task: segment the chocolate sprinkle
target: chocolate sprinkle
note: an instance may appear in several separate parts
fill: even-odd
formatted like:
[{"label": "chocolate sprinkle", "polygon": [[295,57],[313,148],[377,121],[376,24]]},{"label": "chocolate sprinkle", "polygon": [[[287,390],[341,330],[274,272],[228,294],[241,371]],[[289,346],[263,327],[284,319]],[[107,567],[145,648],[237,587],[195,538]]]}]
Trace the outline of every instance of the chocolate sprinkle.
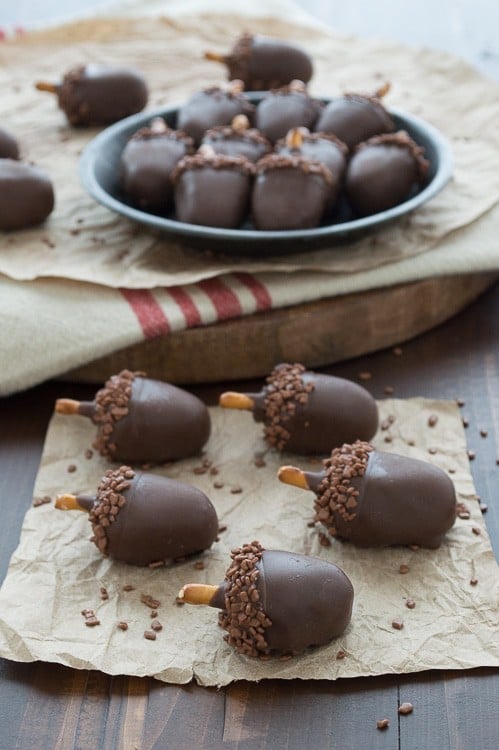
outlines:
[{"label": "chocolate sprinkle", "polygon": [[255,541],[231,551],[232,563],[226,573],[225,582],[225,608],[219,615],[219,625],[227,631],[225,638],[228,644],[244,655],[255,657],[270,655],[270,649],[265,639],[264,634],[266,628],[270,627],[272,623],[263,610],[257,586],[260,573],[257,566],[263,555],[263,548],[259,542]]},{"label": "chocolate sprinkle", "polygon": [[131,486],[131,481],[135,475],[133,470],[125,465],[115,469],[111,469],[106,472],[97,489],[97,501],[89,513],[89,519],[92,525],[94,535],[92,539],[102,554],[107,555],[108,538],[107,537],[106,528],[115,521],[121,508],[126,504],[126,499],[122,493]]},{"label": "chocolate sprinkle", "polygon": [[116,450],[116,446],[112,441],[114,424],[128,414],[128,405],[132,392],[132,387],[135,377],[146,375],[142,372],[133,372],[129,370],[124,370],[109,378],[104,387],[97,392],[95,398],[95,413],[92,419],[98,427],[98,434],[92,446],[104,457],[113,460]]},{"label": "chocolate sprinkle", "polygon": [[370,452],[374,450],[373,446],[369,443],[364,441],[357,441],[352,444],[346,444],[333,450],[330,458],[323,460],[325,475],[318,489],[318,493],[314,504],[315,512],[315,520],[325,525],[331,536],[337,536],[336,524],[339,519],[346,523],[353,521],[357,514],[357,500],[360,492],[353,486],[351,479],[363,476],[366,470]]},{"label": "chocolate sprinkle", "polygon": [[283,424],[293,416],[296,411],[298,405],[304,406],[308,400],[308,394],[313,391],[315,387],[313,383],[305,383],[302,378],[305,368],[302,364],[284,364],[275,368],[266,380],[264,405],[266,425],[264,429],[264,435],[267,443],[280,451],[284,450],[291,435]]},{"label": "chocolate sprinkle", "polygon": [[405,702],[400,705],[398,709],[398,713],[401,715],[406,715],[412,713],[413,709],[413,705],[409,702]]}]

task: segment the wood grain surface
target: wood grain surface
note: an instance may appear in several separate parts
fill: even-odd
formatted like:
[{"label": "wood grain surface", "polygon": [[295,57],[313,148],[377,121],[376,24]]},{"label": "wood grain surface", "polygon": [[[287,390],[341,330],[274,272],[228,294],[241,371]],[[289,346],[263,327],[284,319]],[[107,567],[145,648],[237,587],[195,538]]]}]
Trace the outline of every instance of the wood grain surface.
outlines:
[{"label": "wood grain surface", "polygon": [[[47,663],[19,664],[0,661],[0,749],[78,750],[97,749],[149,750],[206,748],[210,750],[299,750],[303,748],[349,750],[380,748],[387,750],[494,750],[499,741],[499,670],[491,669],[399,675],[336,681],[269,681],[258,684],[240,682],[219,691],[194,685],[171,686],[145,678],[112,677],[96,672],[78,671]],[[499,286],[493,288],[455,318],[404,345],[401,354],[389,349],[323,369],[357,381],[360,372],[371,372],[372,378],[364,383],[376,398],[382,398],[389,386],[397,397],[422,396],[465,400],[462,412],[469,421],[467,432],[468,447],[477,454],[470,464],[478,492],[488,507],[485,518],[496,556],[499,557],[499,504],[497,500],[499,437]],[[44,434],[56,396],[88,398],[94,389],[87,385],[52,382],[0,402],[0,579],[4,578],[10,556],[17,544],[23,517],[32,500],[32,489],[40,458]],[[193,388],[210,404],[231,384],[226,382]],[[399,717],[397,709],[404,700],[414,704],[414,713]],[[376,730],[376,721],[382,717],[391,720],[387,731]],[[261,381],[249,381],[243,386],[251,391],[261,385]]]}]

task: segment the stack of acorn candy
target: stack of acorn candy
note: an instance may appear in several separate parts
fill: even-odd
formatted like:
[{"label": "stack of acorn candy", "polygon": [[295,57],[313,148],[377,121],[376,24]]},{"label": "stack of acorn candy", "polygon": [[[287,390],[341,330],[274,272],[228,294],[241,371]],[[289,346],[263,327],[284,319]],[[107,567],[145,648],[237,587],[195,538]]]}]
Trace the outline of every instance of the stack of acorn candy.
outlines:
[{"label": "stack of acorn candy", "polygon": [[251,224],[255,229],[274,231],[313,228],[324,222],[338,221],[341,216],[365,216],[386,210],[406,200],[424,183],[428,168],[423,149],[404,131],[395,132],[395,122],[380,100],[388,90],[387,85],[371,96],[344,94],[325,105],[310,96],[303,81],[296,80],[266,93],[255,106],[244,93],[244,82],[236,78],[225,88],[216,86],[194,94],[178,111],[175,129],[170,129],[160,120],[134,135],[122,153],[120,169],[121,186],[128,201],[142,209],[163,216],[174,215],[176,220],[192,224],[234,229]]},{"label": "stack of acorn candy", "polygon": [[[331,536],[365,546],[413,544],[436,548],[456,518],[456,499],[452,482],[444,472],[429,463],[375,451],[369,442],[379,426],[376,402],[364,388],[347,380],[309,371],[301,364],[280,364],[272,371],[260,393],[222,393],[219,406],[251,411],[255,420],[264,424],[264,438],[271,449],[299,454],[328,454],[321,471],[313,474],[288,465],[279,470],[280,481],[315,492],[315,519]],[[56,402],[57,413],[88,417],[98,426],[94,446],[106,459],[128,462],[105,473],[94,496],[63,494],[56,499],[57,509],[88,511],[93,533],[91,539],[103,555],[134,565],[174,564],[178,560],[210,548],[218,534],[217,513],[208,497],[196,487],[161,476],[141,472],[126,464],[148,461],[161,462],[196,455],[207,442],[210,432],[210,415],[201,401],[181,388],[146,378],[143,373],[125,370],[110,378],[91,403],[62,399]],[[225,640],[240,653],[249,656],[267,656],[277,653],[297,654],[308,647],[324,645],[344,631],[351,620],[354,590],[346,574],[331,562],[281,550],[265,550],[257,540],[233,550],[224,581],[220,585],[186,584],[179,593],[180,600],[193,604],[203,604],[220,608],[219,624],[227,631]]]}]

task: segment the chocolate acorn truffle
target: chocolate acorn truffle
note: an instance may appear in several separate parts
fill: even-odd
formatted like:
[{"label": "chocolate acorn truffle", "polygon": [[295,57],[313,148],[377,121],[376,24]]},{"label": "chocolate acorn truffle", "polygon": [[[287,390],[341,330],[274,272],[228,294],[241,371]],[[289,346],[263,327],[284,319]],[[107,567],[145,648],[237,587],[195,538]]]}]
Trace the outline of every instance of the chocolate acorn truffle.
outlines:
[{"label": "chocolate acorn truffle", "polygon": [[323,453],[329,454],[332,448],[357,439],[368,440],[376,433],[378,422],[378,413],[376,403],[370,394],[356,383],[338,377],[307,371],[302,364],[279,364],[270,374],[262,391],[256,394],[245,394],[230,392],[222,393],[219,404],[224,407],[251,410],[255,421],[264,423],[264,435],[268,445],[280,451],[288,451],[300,454]]},{"label": "chocolate acorn truffle", "polygon": [[95,497],[83,495],[61,495],[56,500],[55,507],[62,510],[88,510],[93,532],[92,540],[101,553],[116,560],[140,566],[163,562],[168,563],[209,548],[217,537],[219,525],[216,511],[207,496],[195,487],[169,478],[135,471],[126,465],[107,471],[99,484]]},{"label": "chocolate acorn truffle", "polygon": [[413,191],[422,185],[427,174],[429,163],[424,157],[424,149],[416,144],[404,130],[396,133],[375,136],[357,147],[348,165],[345,180],[345,189],[348,200],[355,212],[361,216],[371,215],[388,209],[408,199]]},{"label": "chocolate acorn truffle", "polygon": [[13,135],[3,128],[0,128],[0,158],[6,158],[15,160],[19,159],[19,147],[17,141]]},{"label": "chocolate acorn truffle", "polygon": [[63,110],[70,124],[76,126],[106,125],[141,111],[147,103],[148,91],[146,83],[142,75],[134,68],[109,66],[98,64],[88,64],[73,68],[65,74],[61,84],[38,82],[35,87],[41,91],[46,91],[57,95],[59,108]]},{"label": "chocolate acorn truffle", "polygon": [[202,146],[194,156],[182,159],[177,165],[172,175],[176,215],[177,220],[187,223],[226,228],[237,228],[242,222],[247,212],[249,202],[254,165],[242,155],[233,157],[216,154],[209,146]]},{"label": "chocolate acorn truffle", "polygon": [[155,118],[149,128],[143,128],[133,135],[126,145],[122,153],[120,163],[120,181],[127,198],[135,205],[145,211],[165,215],[173,208],[173,186],[171,175],[176,164],[186,155],[191,155],[194,151],[192,139],[184,133],[170,129],[162,118]]},{"label": "chocolate acorn truffle", "polygon": [[257,229],[273,231],[302,229],[316,227],[329,206],[330,195],[333,184],[333,177],[327,168],[318,162],[312,162],[305,158],[275,154],[270,154],[259,161],[256,166],[256,178],[254,183],[251,201],[251,212],[253,223]]},{"label": "chocolate acorn truffle", "polygon": [[272,151],[272,147],[268,139],[255,128],[250,128],[248,118],[244,115],[237,115],[233,120],[230,126],[218,126],[207,131],[202,140],[201,145],[211,147],[216,153],[231,156],[243,156],[255,163],[264,156]]},{"label": "chocolate acorn truffle", "polygon": [[315,520],[325,526],[331,536],[350,541],[360,546],[416,545],[435,549],[442,543],[445,533],[453,526],[456,515],[456,496],[452,481],[443,470],[427,462],[391,453],[376,451],[370,443],[360,440],[334,449],[330,457],[323,462],[324,469],[318,473],[306,472],[291,466],[282,467],[278,474],[280,481],[316,492],[315,509]]},{"label": "chocolate acorn truffle", "polygon": [[359,143],[373,136],[394,131],[395,125],[392,117],[382,104],[381,100],[391,87],[387,84],[373,95],[364,95],[352,93],[347,93],[340,97],[332,100],[323,109],[314,127],[317,132],[333,133],[351,149]]},{"label": "chocolate acorn truffle", "polygon": [[330,187],[330,197],[329,202],[332,208],[337,198],[342,184],[347,162],[348,147],[333,134],[320,133],[310,133],[305,127],[291,129],[284,139],[280,139],[275,146],[275,153],[288,156],[297,156],[321,163],[331,171],[332,179]]},{"label": "chocolate acorn truffle", "polygon": [[245,114],[252,122],[254,107],[243,93],[244,86],[241,80],[232,80],[226,89],[216,86],[211,87],[196,93],[185,103],[180,107],[177,117],[177,128],[192,137],[196,144],[200,143],[206,130],[219,125],[229,125],[236,115]]},{"label": "chocolate acorn truffle", "polygon": [[61,414],[77,414],[88,417],[98,426],[98,432],[93,447],[108,459],[133,463],[151,462],[156,463],[192,456],[199,452],[208,439],[211,427],[210,417],[207,408],[198,398],[184,390],[167,383],[146,378],[143,373],[124,370],[109,379],[103,388],[96,393],[95,400],[91,402],[80,402],[67,399],[58,399],[54,410]]},{"label": "chocolate acorn truffle", "polygon": [[296,654],[311,646],[322,646],[342,634],[350,622],[354,595],[352,584],[343,571],[331,562],[291,552],[264,549],[259,542],[254,541],[232,551],[232,562],[226,573],[224,582],[219,587],[200,584],[186,584],[179,593],[180,600],[193,604],[203,604],[220,608],[219,623],[227,632],[225,640],[240,653],[252,657],[266,656],[279,653]]},{"label": "chocolate acorn truffle", "polygon": [[298,79],[306,83],[311,79],[313,72],[312,60],[306,52],[299,47],[288,42],[245,32],[236,42],[232,50],[225,55],[207,51],[204,55],[206,59],[222,63],[228,66],[228,79],[237,78],[243,81],[247,90],[257,91],[280,87],[290,83],[293,79]]},{"label": "chocolate acorn truffle", "polygon": [[312,129],[316,120],[321,107],[320,103],[308,94],[305,83],[299,80],[293,80],[289,85],[270,91],[258,104],[255,116],[255,125],[273,144],[279,139],[284,137],[291,128],[303,126]]},{"label": "chocolate acorn truffle", "polygon": [[11,159],[5,158],[0,160],[0,230],[16,230],[30,227],[41,223],[47,218],[54,208],[54,192],[52,182],[46,173],[37,167]]}]

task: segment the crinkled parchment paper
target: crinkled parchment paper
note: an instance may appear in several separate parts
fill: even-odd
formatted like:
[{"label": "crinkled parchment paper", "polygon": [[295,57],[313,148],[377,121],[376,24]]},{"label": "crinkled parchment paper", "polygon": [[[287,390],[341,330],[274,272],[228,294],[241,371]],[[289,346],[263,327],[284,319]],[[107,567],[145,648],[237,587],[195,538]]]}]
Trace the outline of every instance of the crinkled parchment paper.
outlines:
[{"label": "crinkled parchment paper", "polygon": [[[326,30],[291,23],[276,17],[253,17],[251,31],[298,40],[313,55],[316,68],[310,91],[320,96],[335,96],[344,91],[374,92],[386,79],[393,83],[385,102],[424,118],[441,130],[451,142],[455,160],[454,178],[441,194],[411,215],[372,236],[331,248],[282,257],[246,258],[213,256],[188,248],[118,216],[93,202],[78,181],[78,161],[81,151],[99,130],[69,128],[53,96],[35,91],[33,83],[41,79],[57,81],[67,68],[86,61],[135,65],[142,70],[151,87],[150,109],[183,101],[196,90],[225,80],[223,67],[201,59],[204,49],[225,51],[249,22],[237,14],[237,2],[234,14],[219,15],[214,7],[211,13],[175,16],[174,8],[163,18],[101,18],[29,34],[23,39],[4,43],[0,51],[0,121],[19,136],[23,157],[46,169],[56,184],[56,209],[44,226],[15,233],[0,234],[0,272],[18,281],[53,276],[117,287],[148,288],[186,284],[233,271],[321,271],[350,274],[407,259],[430,250],[445,237],[478,220],[499,202],[499,173],[497,169],[499,102],[498,87],[460,59],[441,52],[414,50],[398,44],[338,36]],[[473,250],[456,248],[456,263],[463,251],[473,271]],[[262,16],[272,15],[272,2],[260,12]],[[491,231],[490,242],[496,248],[495,236]]]},{"label": "crinkled parchment paper", "polygon": [[[194,678],[203,685],[224,685],[236,679],[292,678],[319,679],[412,672],[428,669],[462,669],[499,664],[498,572],[471,479],[460,415],[454,403],[414,399],[381,401],[381,417],[396,416],[390,430],[380,432],[373,442],[378,448],[429,460],[450,471],[461,501],[470,512],[470,520],[459,518],[439,550],[399,548],[362,550],[333,539],[329,547],[320,546],[318,530],[307,525],[312,515],[313,494],[277,482],[276,471],[281,464],[292,463],[312,470],[318,466],[305,458],[266,452],[264,467],[256,468],[254,454],[265,450],[260,428],[248,413],[212,408],[213,430],[205,454],[219,474],[192,472],[202,459],[183,460],[158,472],[196,484],[211,497],[225,530],[209,552],[171,568],[139,569],[102,558],[89,540],[90,526],[85,513],[57,511],[51,503],[31,508],[26,514],[19,546],[14,554],[0,594],[0,656],[19,661],[45,660],[80,668],[94,668],[110,674],[151,675],[166,682],[185,683]],[[220,583],[229,561],[229,549],[257,538],[266,547],[315,555],[338,563],[353,581],[355,598],[352,622],[344,634],[327,646],[286,661],[260,662],[235,653],[224,643],[215,608],[175,605],[178,589],[186,582]],[[50,424],[34,496],[54,496],[62,491],[93,492],[107,464],[95,454],[88,460],[85,455],[95,428],[84,418],[55,416]],[[163,626],[155,641],[145,640],[144,632],[151,624],[150,609],[139,601],[143,593],[159,599],[158,618]],[[102,624],[86,628],[81,610],[93,608]],[[403,620],[403,629],[397,630],[390,625],[395,618]],[[430,413],[439,417],[435,427],[427,426]],[[110,599],[101,601],[100,587],[106,587]],[[417,602],[414,610],[405,607],[407,597]],[[127,621],[128,631],[118,630],[117,621]],[[401,563],[410,566],[407,575],[399,574]],[[202,571],[194,564],[201,559],[205,563]],[[346,654],[342,660],[335,657],[340,649]],[[67,469],[72,463],[78,468],[71,474]],[[126,583],[135,588],[124,592]]]}]

